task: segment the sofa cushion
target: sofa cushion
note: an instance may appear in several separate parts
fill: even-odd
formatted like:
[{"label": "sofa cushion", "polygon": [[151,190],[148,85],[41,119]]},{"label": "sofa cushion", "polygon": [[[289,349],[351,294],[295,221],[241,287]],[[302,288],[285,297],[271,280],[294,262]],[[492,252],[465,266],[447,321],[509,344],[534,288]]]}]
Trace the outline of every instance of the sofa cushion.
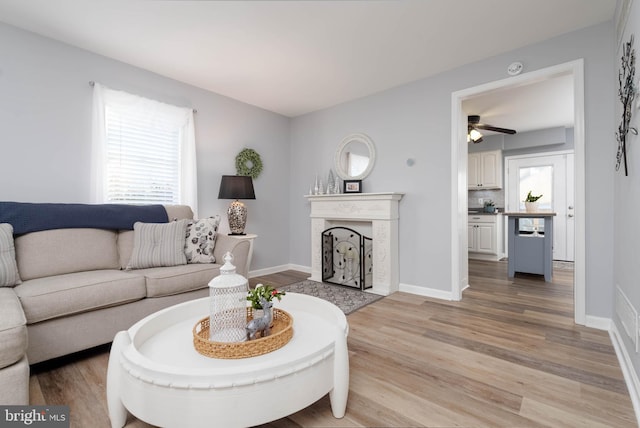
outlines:
[{"label": "sofa cushion", "polygon": [[[132,254],[134,243],[134,234],[133,230],[120,230],[118,234],[117,244],[121,269],[126,269]],[[188,205],[165,205],[165,210],[170,221],[182,219],[193,219],[193,211]]]},{"label": "sofa cushion", "polygon": [[15,240],[17,265],[22,281],[31,279],[84,271],[107,269],[119,269],[119,263],[116,242],[117,232],[103,229],[77,228],[79,229],[59,229],[35,232],[19,236]]},{"label": "sofa cushion", "polygon": [[3,406],[10,405],[14,405],[25,406],[29,405],[29,365],[26,355],[16,363],[1,370],[0,371],[0,402]]},{"label": "sofa cushion", "polygon": [[13,289],[20,299],[28,324],[73,314],[116,305],[145,298],[146,292],[144,277],[134,276],[119,270],[97,270],[53,276],[25,281]]},{"label": "sofa cushion", "polygon": [[13,235],[13,228],[11,224],[7,223],[2,223],[0,226],[0,287],[7,286],[11,287],[21,282],[17,266],[15,255],[15,249]]},{"label": "sofa cushion", "polygon": [[186,257],[184,253],[184,245],[188,220],[183,219],[166,223],[148,223],[136,222],[134,225],[134,245],[131,257],[127,269],[138,269],[156,267],[173,266],[186,264]]},{"label": "sofa cushion", "polygon": [[13,289],[5,288],[0,288],[0,369],[13,364],[22,359],[26,352],[28,343],[27,336],[26,319],[19,300]]},{"label": "sofa cushion", "polygon": [[128,265],[133,250],[134,232],[133,230],[121,230],[118,234],[117,240],[117,244],[119,256],[120,269],[126,269]]},{"label": "sofa cushion", "polygon": [[215,263],[214,249],[217,232],[220,221],[220,215],[198,220],[192,220],[188,222],[185,244],[185,254],[187,259],[187,263]]},{"label": "sofa cushion", "polygon": [[178,266],[146,269],[131,271],[128,273],[142,276],[146,278],[147,297],[156,297],[173,295],[193,290],[204,288],[208,286],[209,281],[219,275],[220,264],[189,264]]},{"label": "sofa cushion", "polygon": [[164,205],[169,221],[184,219],[193,219],[194,214],[190,206],[186,205]]}]

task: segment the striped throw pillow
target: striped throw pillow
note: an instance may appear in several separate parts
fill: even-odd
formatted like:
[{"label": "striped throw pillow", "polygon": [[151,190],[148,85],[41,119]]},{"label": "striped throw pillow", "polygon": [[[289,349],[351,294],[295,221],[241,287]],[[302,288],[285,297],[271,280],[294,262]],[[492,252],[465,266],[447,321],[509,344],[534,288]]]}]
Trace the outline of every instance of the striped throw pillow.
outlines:
[{"label": "striped throw pillow", "polygon": [[134,245],[132,253],[127,269],[137,269],[157,267],[183,265],[187,263],[186,257],[184,252],[186,229],[189,220],[183,219],[167,223],[148,223],[136,222],[134,225]]},{"label": "striped throw pillow", "polygon": [[0,226],[0,287],[4,286],[11,287],[20,284],[21,282],[18,272],[15,256],[15,250],[13,236],[13,228],[11,224],[7,223],[2,223]]}]

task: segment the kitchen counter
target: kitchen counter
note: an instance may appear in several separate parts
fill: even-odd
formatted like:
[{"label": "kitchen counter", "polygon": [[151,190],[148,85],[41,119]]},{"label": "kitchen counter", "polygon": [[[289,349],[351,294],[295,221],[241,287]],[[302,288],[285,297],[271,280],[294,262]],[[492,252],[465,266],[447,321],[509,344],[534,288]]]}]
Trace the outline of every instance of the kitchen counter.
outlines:
[{"label": "kitchen counter", "polygon": [[468,211],[468,215],[492,215],[505,214],[501,211],[496,211],[492,213],[486,212],[485,212],[481,209],[476,210],[472,209],[469,209]]},{"label": "kitchen counter", "polygon": [[517,217],[522,218],[520,217],[531,218],[536,218],[551,217],[556,216],[556,212],[546,211],[539,211],[537,212],[508,212],[502,213],[506,216]]}]

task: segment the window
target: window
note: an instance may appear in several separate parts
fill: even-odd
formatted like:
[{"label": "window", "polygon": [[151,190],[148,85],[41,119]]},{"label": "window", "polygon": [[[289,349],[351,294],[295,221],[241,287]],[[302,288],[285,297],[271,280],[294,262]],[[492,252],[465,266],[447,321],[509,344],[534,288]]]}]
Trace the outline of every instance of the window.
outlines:
[{"label": "window", "polygon": [[108,88],[96,83],[94,87],[93,152],[93,198],[96,203],[153,204],[187,204],[196,212],[197,197],[193,111],[187,108],[178,107]]}]

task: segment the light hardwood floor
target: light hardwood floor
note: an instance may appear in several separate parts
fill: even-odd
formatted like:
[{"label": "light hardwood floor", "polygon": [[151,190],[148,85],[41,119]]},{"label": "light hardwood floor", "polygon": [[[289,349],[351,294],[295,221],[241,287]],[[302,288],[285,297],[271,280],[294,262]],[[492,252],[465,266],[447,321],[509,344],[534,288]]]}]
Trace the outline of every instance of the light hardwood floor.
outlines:
[{"label": "light hardwood floor", "polygon": [[[332,418],[328,397],[287,418],[272,422],[265,427],[486,427],[637,427],[629,396],[608,333],[573,325],[572,274],[571,270],[555,270],[553,283],[546,283],[538,276],[519,275],[514,279],[507,278],[505,262],[470,261],[469,270],[471,287],[465,291],[462,302],[449,302],[397,292],[348,316],[350,326],[349,345],[351,373],[349,401],[345,418],[339,420]],[[32,371],[30,390],[33,404],[65,404],[70,406],[72,427],[107,427],[109,423],[106,406],[105,385],[108,350],[107,346],[66,358],[38,365]],[[251,285],[262,282],[279,286],[308,278],[306,273],[289,271],[250,280]],[[149,427],[131,416],[127,427]]]}]

